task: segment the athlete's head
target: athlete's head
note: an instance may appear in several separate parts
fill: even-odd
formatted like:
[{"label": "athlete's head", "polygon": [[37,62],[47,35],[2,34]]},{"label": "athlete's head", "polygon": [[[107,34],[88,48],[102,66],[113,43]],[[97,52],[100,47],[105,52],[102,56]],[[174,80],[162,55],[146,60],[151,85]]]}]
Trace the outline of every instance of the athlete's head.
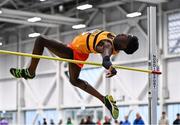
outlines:
[{"label": "athlete's head", "polygon": [[132,54],[139,48],[139,44],[138,39],[136,36],[123,34],[119,34],[114,38],[114,42],[113,40],[115,50],[122,50],[127,54]]}]

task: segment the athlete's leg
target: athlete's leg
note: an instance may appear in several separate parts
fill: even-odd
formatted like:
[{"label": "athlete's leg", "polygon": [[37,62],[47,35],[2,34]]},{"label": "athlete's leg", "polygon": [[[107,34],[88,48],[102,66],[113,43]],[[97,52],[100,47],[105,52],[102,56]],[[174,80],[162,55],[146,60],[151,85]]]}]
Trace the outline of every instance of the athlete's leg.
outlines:
[{"label": "athlete's leg", "polygon": [[79,79],[79,74],[81,70],[81,68],[75,64],[69,63],[69,68],[70,80],[71,84],[77,87],[78,87],[88,93],[96,97],[103,102],[104,102],[104,96],[102,95],[95,89],[89,84],[87,83],[89,82]]},{"label": "athlete's leg", "polygon": [[[64,58],[68,58],[72,59],[73,57],[73,51],[65,45],[57,41],[50,39],[40,36],[35,40],[35,42],[33,52],[33,54],[42,55],[43,53],[43,51],[45,47],[49,49],[51,52],[60,57]],[[34,74],[38,64],[39,60],[40,59],[34,58],[32,58],[30,65],[28,69],[29,69],[30,74]]]},{"label": "athlete's leg", "polygon": [[109,95],[105,96],[101,95],[97,90],[90,85],[86,81],[79,79],[79,74],[81,70],[81,68],[75,64],[69,63],[69,67],[70,81],[74,86],[78,87],[88,93],[92,95],[102,101],[109,110],[111,113],[114,119],[117,119],[119,115],[119,111],[117,107],[116,103],[113,98],[113,97]]},{"label": "athlete's leg", "polygon": [[[43,53],[43,51],[45,47],[51,51],[51,52],[60,57],[64,58],[68,58],[73,59],[73,51],[65,45],[57,41],[43,37],[44,36],[39,36],[35,41],[33,52],[33,54],[40,55],[44,54]],[[31,79],[35,77],[35,73],[38,63],[40,59],[36,58],[32,58],[31,61],[29,68],[25,69],[21,69],[13,68],[10,69],[10,72],[14,77],[19,78]]]}]

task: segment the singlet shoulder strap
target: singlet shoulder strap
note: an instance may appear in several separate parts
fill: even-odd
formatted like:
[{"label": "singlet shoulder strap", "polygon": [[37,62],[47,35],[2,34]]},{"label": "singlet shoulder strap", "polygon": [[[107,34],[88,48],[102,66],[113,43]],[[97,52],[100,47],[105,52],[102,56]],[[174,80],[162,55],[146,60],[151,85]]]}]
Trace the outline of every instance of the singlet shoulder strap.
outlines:
[{"label": "singlet shoulder strap", "polygon": [[89,51],[90,51],[89,40],[89,36],[90,38],[91,33],[89,33],[86,39],[86,46]]},{"label": "singlet shoulder strap", "polygon": [[97,39],[100,34],[104,32],[105,31],[100,31],[99,33],[95,35],[93,43],[93,48],[95,51],[95,47]]}]

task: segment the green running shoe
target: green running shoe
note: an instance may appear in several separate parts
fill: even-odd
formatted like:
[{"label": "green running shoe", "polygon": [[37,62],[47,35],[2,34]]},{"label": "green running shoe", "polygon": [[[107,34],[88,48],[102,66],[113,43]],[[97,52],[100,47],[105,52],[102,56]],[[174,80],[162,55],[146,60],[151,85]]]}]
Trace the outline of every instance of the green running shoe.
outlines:
[{"label": "green running shoe", "polygon": [[119,110],[116,104],[116,100],[115,102],[113,98],[111,95],[107,95],[104,97],[104,101],[105,105],[109,110],[111,114],[114,119],[117,119],[119,115]]},{"label": "green running shoe", "polygon": [[29,79],[33,79],[35,77],[35,73],[34,75],[30,75],[30,74],[28,70],[29,69],[20,69],[12,68],[11,67],[10,72],[15,78],[20,78]]}]

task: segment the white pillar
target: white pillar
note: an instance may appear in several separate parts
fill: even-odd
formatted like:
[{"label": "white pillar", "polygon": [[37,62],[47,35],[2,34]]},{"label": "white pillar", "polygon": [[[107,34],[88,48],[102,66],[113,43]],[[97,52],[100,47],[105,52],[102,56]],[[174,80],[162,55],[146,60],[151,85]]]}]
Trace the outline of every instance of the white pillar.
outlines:
[{"label": "white pillar", "polygon": [[[25,124],[25,116],[23,110],[22,112],[22,108],[25,104],[24,95],[24,88],[25,90],[24,85],[20,80],[17,80],[17,124]],[[17,51],[20,52],[21,50],[21,30],[18,30],[18,36]],[[17,56],[17,62],[18,68],[22,68],[22,58],[21,56]]]},{"label": "white pillar", "polygon": [[[149,69],[152,70],[158,70],[157,61],[158,61],[157,52],[156,34],[156,7],[151,6],[147,8],[147,12],[148,30],[149,54]],[[148,104],[149,113],[148,120],[149,124],[157,124],[157,111],[158,87],[158,75],[154,74],[149,74],[149,83],[148,100],[149,101]]]},{"label": "white pillar", "polygon": [[[57,97],[57,106],[56,110],[59,115],[59,118],[57,119],[64,119],[64,113],[61,109],[61,107],[64,103],[64,80],[62,76],[62,73],[64,72],[60,71],[65,69],[63,68],[64,66],[62,62],[57,61],[56,72],[56,81]],[[60,34],[60,30],[61,26],[57,27],[57,39],[59,40],[61,35]]]}]

